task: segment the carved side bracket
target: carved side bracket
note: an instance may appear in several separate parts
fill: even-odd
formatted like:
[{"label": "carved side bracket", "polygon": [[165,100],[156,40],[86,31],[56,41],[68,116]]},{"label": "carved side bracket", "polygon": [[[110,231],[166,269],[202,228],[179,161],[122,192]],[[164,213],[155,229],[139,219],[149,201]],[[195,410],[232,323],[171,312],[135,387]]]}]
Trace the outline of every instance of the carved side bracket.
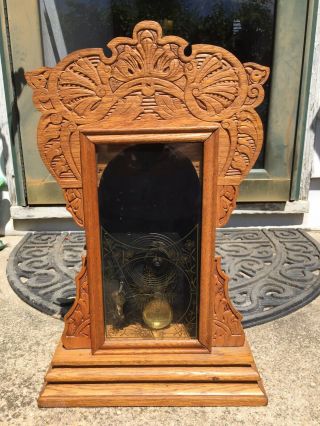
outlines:
[{"label": "carved side bracket", "polygon": [[64,190],[64,194],[66,201],[66,209],[72,214],[75,221],[80,227],[84,227],[84,217],[83,210],[82,193],[82,189],[78,188],[68,188]]},{"label": "carved side bracket", "polygon": [[213,312],[214,332],[212,346],[241,346],[244,344],[245,338],[244,332],[241,323],[242,316],[233,306],[228,294],[228,284],[229,278],[223,271],[221,268],[221,257],[216,257],[215,262],[214,282],[213,289]]},{"label": "carved side bracket", "polygon": [[73,305],[65,317],[65,327],[62,338],[62,341],[65,348],[91,348],[90,331],[90,322],[89,299],[88,289],[87,270],[87,261],[86,256],[83,256],[82,261],[82,267],[76,278],[76,298]]}]

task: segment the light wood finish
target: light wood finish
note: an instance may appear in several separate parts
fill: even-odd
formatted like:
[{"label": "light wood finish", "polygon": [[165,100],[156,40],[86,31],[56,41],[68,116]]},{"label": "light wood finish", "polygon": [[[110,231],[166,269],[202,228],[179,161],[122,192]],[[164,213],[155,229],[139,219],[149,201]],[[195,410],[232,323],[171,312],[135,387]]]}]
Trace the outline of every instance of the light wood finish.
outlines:
[{"label": "light wood finish", "polygon": [[[139,143],[175,143],[173,142],[181,143],[186,142],[193,143],[202,142],[210,137],[212,133],[196,131],[183,133],[178,132],[172,133],[169,128],[166,133],[143,133],[143,132],[136,134],[116,134],[100,135],[90,138],[93,143],[98,144],[114,143],[119,144],[126,144],[130,143],[134,144]],[[90,130],[85,133],[90,135]]]},{"label": "light wood finish", "polygon": [[266,405],[267,401],[258,384],[254,383],[178,383],[169,383],[117,384],[113,383],[108,385],[102,384],[78,384],[74,385],[66,384],[48,384],[39,399],[39,407],[86,407],[109,406],[257,406]]},{"label": "light wood finish", "polygon": [[[269,68],[249,62],[242,65],[235,56],[220,47],[209,45],[194,45],[189,56],[184,56],[184,50],[188,43],[179,37],[172,36],[162,37],[162,28],[154,21],[142,21],[134,27],[132,39],[122,37],[112,40],[108,45],[113,55],[106,57],[101,49],[85,49],[70,54],[53,68],[41,68],[35,71],[26,73],[27,82],[33,90],[34,103],[41,113],[38,131],[38,145],[43,161],[64,191],[68,209],[78,224],[86,227],[92,212],[84,213],[84,203],[90,202],[92,193],[85,197],[86,167],[81,167],[80,134],[91,134],[91,143],[104,143],[111,136],[118,143],[123,143],[130,136],[134,141],[142,134],[148,142],[164,141],[168,133],[182,141],[200,140],[205,141],[213,130],[219,128],[219,142],[218,165],[213,175],[217,182],[215,194],[215,226],[224,226],[235,206],[239,184],[250,170],[260,152],[263,139],[263,131],[260,119],[255,109],[264,99],[263,85],[269,76]],[[102,337],[91,336],[91,329],[100,330],[101,326],[96,320],[93,328],[90,309],[95,303],[92,294],[92,280],[83,269],[77,280],[77,298],[67,317],[63,340],[67,348],[93,347],[94,351],[102,344]],[[238,322],[233,309],[228,309],[228,315],[219,315],[219,344],[241,345],[244,339],[237,333],[234,337],[229,325],[233,319]],[[218,342],[208,328],[206,332],[207,337],[200,340],[207,346],[211,334],[213,341]],[[203,306],[202,318],[207,317],[207,308]],[[89,267],[91,262],[84,262],[83,268]]]},{"label": "light wood finish", "polygon": [[83,348],[91,348],[90,329],[90,318],[89,297],[88,290],[87,267],[86,268],[87,259],[85,255],[82,259],[82,266],[80,271],[76,277],[76,302],[66,315],[64,319],[65,325],[63,335],[69,337],[64,340],[64,346],[69,349],[79,346]]},{"label": "light wood finish", "polygon": [[158,352],[160,353],[149,353],[144,349],[137,349],[134,354],[123,351],[92,354],[92,350],[87,349],[67,350],[60,343],[52,359],[52,366],[56,367],[93,366],[123,366],[127,365],[134,366],[138,366],[183,365],[197,365],[201,366],[212,365],[251,365],[254,361],[249,347],[247,343],[240,347],[214,347],[212,353],[198,354],[189,353],[179,354]]},{"label": "light wood finish", "polygon": [[191,381],[216,382],[239,382],[237,381],[249,382],[258,381],[260,378],[258,372],[249,367],[234,366],[228,367],[221,366],[211,367],[176,367],[162,367],[156,366],[154,367],[142,367],[138,369],[134,367],[102,367],[98,368],[94,367],[83,368],[79,369],[78,367],[70,368],[53,368],[46,375],[45,380],[50,383],[83,382],[132,382],[133,377],[136,382],[187,382]]},{"label": "light wood finish", "polygon": [[[39,406],[155,405],[264,405],[267,400],[241,325],[241,315],[234,309],[228,295],[228,277],[222,272],[220,258],[214,259],[215,228],[226,224],[235,205],[240,183],[249,172],[259,155],[263,140],[262,123],[255,109],[264,99],[263,85],[269,76],[269,68],[250,62],[243,64],[231,53],[219,47],[210,45],[194,45],[190,56],[185,56],[186,40],[173,36],[163,37],[160,25],[152,21],[143,21],[135,26],[132,38],[118,37],[108,44],[112,56],[106,57],[101,49],[86,49],[72,53],[52,68],[43,68],[26,74],[27,82],[33,90],[34,103],[41,113],[38,129],[38,147],[44,163],[63,189],[68,208],[77,223],[86,229],[87,257],[83,258],[82,268],[76,279],[77,293],[75,302],[66,317],[62,343],[57,350],[46,378],[47,383],[39,399]],[[100,239],[97,191],[98,179],[96,157],[97,148],[103,144],[146,143],[168,143],[204,143],[202,207],[200,293],[198,339],[105,339],[101,272]]]},{"label": "light wood finish", "polygon": [[[229,297],[228,288],[228,276],[223,271],[221,267],[221,257],[216,257],[214,264],[214,268],[215,272],[213,276],[214,277],[213,292],[212,298],[213,302],[212,310],[213,316],[214,332],[212,340],[212,345],[217,347],[222,346],[240,346],[244,344],[245,338],[241,323],[242,316],[234,307]],[[226,339],[226,331],[228,335]]]},{"label": "light wood finish", "polygon": [[219,135],[219,131],[215,131],[204,143],[203,163],[202,214],[201,245],[200,285],[199,316],[199,341],[210,350],[212,346],[213,331],[212,310],[213,288],[212,282],[214,278],[213,267],[213,252],[215,244],[215,223],[217,207],[216,202],[217,175],[218,159]]},{"label": "light wood finish", "polygon": [[[105,327],[103,294],[101,248],[100,237],[99,213],[98,200],[96,164],[96,155],[95,146],[82,132],[80,135],[82,170],[83,182],[83,191],[85,222],[87,257],[87,267],[88,281],[90,284],[88,288],[90,304],[90,329],[91,347],[93,352],[102,347],[105,339]],[[63,340],[68,340],[67,337]]]},{"label": "light wood finish", "polygon": [[[220,206],[217,221],[218,227],[226,223],[234,207],[237,188],[258,157],[263,142],[263,132],[261,122],[254,109],[263,101],[264,94],[263,85],[269,77],[269,68],[250,62],[242,64],[234,55],[220,47],[209,45],[193,45],[190,57],[183,54],[188,42],[178,37],[162,37],[162,28],[154,21],[142,21],[134,28],[132,39],[121,37],[112,40],[108,45],[112,52],[112,57],[105,57],[102,49],[85,49],[70,54],[53,68],[44,67],[26,74],[27,81],[34,92],[34,103],[42,114],[38,131],[38,144],[43,161],[65,192],[68,208],[80,226],[84,225],[82,210],[79,205],[83,202],[81,194],[82,183],[80,161],[79,132],[91,125],[102,129],[114,128],[123,129],[123,116],[128,129],[146,128],[157,134],[164,124],[173,128],[200,128],[212,123],[221,129],[221,137],[224,142],[220,147],[219,162],[220,191],[217,197]],[[70,192],[77,195],[70,199]]]},{"label": "light wood finish", "polygon": [[60,343],[53,358],[51,367],[46,376],[46,385],[40,395],[38,402],[40,407],[107,406],[183,406],[196,405],[200,406],[261,405],[267,405],[267,398],[253,360],[249,346],[246,342],[243,347],[237,347],[215,348],[211,354],[189,354],[181,355],[170,354],[102,355],[93,355],[90,350],[83,349],[75,350],[66,350]]}]

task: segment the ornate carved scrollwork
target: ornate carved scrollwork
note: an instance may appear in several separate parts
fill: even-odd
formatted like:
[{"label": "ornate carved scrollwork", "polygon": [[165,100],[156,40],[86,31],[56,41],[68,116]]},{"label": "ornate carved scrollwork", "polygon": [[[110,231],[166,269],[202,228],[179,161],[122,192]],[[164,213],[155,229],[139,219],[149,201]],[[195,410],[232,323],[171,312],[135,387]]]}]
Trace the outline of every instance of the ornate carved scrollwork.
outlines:
[{"label": "ornate carved scrollwork", "polygon": [[82,267],[76,278],[76,286],[77,292],[75,302],[65,317],[65,327],[62,339],[63,343],[66,348],[73,348],[76,346],[86,348],[90,348],[90,325],[89,302],[88,285],[87,274],[86,255],[82,259]]},{"label": "ornate carved scrollwork", "polygon": [[264,90],[262,86],[267,80],[269,76],[269,69],[263,66],[250,62],[243,64],[248,77],[248,83],[249,85],[247,93],[247,97],[245,103],[247,105],[254,108],[261,104],[264,98]]},{"label": "ornate carved scrollwork", "polygon": [[77,157],[78,152],[74,149],[77,145],[79,136],[76,124],[67,120],[60,112],[55,112],[50,114],[46,114],[41,117],[38,128],[38,147],[43,160],[51,173],[63,188],[76,187],[81,187],[80,166]]},{"label": "ornate carved scrollwork", "polygon": [[238,191],[238,186],[226,185],[224,186],[218,186],[218,226],[221,227],[225,225],[228,221],[232,211],[235,208]]},{"label": "ornate carved scrollwork", "polygon": [[43,113],[53,110],[55,109],[52,103],[51,98],[48,87],[48,82],[51,72],[51,68],[44,67],[32,72],[26,73],[26,78],[29,85],[33,90],[33,101],[38,110]]},{"label": "ornate carved scrollwork", "polygon": [[215,263],[214,281],[213,290],[213,317],[214,325],[213,346],[242,346],[244,343],[245,337],[241,323],[241,315],[233,306],[228,295],[228,276],[221,270],[221,258],[216,256]]},{"label": "ornate carved scrollwork", "polygon": [[82,189],[74,188],[67,188],[69,189],[65,189],[64,194],[66,201],[66,208],[72,215],[75,221],[79,226],[83,227],[84,225],[83,209],[82,198]]},{"label": "ornate carved scrollwork", "polygon": [[[38,130],[38,146],[43,160],[50,172],[64,190],[68,209],[79,226],[84,226],[79,134],[84,127],[92,125],[113,128],[123,128],[123,116],[129,133],[131,127],[144,126],[148,128],[198,126],[211,124],[220,127],[220,143],[217,199],[218,207],[217,227],[226,224],[235,205],[239,185],[256,160],[261,149],[263,137],[261,121],[254,109],[262,102],[264,94],[262,86],[268,78],[269,68],[253,63],[242,63],[231,53],[219,47],[210,45],[194,45],[190,57],[183,54],[188,42],[178,37],[172,36],[163,37],[160,25],[152,21],[143,21],[135,26],[132,38],[115,38],[108,45],[112,54],[107,58],[101,49],[87,49],[71,53],[53,68],[43,68],[26,74],[27,81],[33,90],[34,103],[42,115]],[[73,318],[78,318],[80,308],[75,308],[68,317],[67,329],[71,331]],[[84,288],[88,285],[78,278],[77,285]],[[82,295],[88,303],[85,290]],[[81,306],[81,294],[77,306]]]},{"label": "ornate carved scrollwork", "polygon": [[[178,37],[162,37],[161,27],[155,22],[143,21],[134,28],[133,38],[115,38],[108,45],[112,52],[112,57],[105,57],[101,49],[87,49],[69,55],[54,68],[43,68],[26,74],[27,81],[34,91],[34,102],[43,115],[38,131],[39,149],[45,163],[52,174],[63,188],[81,188],[81,178],[79,152],[79,131],[84,124],[110,121],[110,125],[118,117],[125,113],[127,124],[136,120],[162,121],[189,120],[192,124],[204,122],[221,123],[230,141],[220,173],[224,185],[231,186],[227,178],[233,176],[232,186],[238,186],[250,169],[259,154],[262,143],[262,127],[258,116],[253,109],[262,102],[264,93],[262,86],[268,78],[269,68],[252,63],[241,64],[237,58],[229,52],[219,47],[208,45],[194,45],[190,56],[185,56],[183,52],[188,42]],[[225,223],[231,213],[231,207],[227,217],[218,219],[218,224]],[[73,212],[72,203],[68,208],[77,219],[79,213]]]}]

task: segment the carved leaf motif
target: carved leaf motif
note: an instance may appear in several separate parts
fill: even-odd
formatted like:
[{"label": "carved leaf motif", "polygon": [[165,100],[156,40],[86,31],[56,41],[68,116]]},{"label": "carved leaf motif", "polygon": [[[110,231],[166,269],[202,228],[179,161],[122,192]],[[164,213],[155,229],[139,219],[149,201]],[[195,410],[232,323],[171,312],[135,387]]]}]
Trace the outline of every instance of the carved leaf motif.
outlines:
[{"label": "carved leaf motif", "polygon": [[53,176],[65,186],[72,181],[74,183],[80,181],[80,174],[71,152],[71,144],[70,139],[73,132],[77,131],[77,127],[75,124],[68,121],[59,113],[56,113],[44,116],[40,120],[38,130],[39,137],[38,142],[39,149],[43,160]]},{"label": "carved leaf motif", "polygon": [[82,197],[82,190],[77,188],[71,188],[64,190],[64,194],[66,201],[66,208],[72,215],[77,224],[82,227],[84,226],[83,204]]},{"label": "carved leaf motif", "polygon": [[231,119],[222,123],[223,127],[226,128],[230,139],[230,149],[228,153],[228,158],[222,171],[219,176],[233,176],[234,178],[238,176],[240,182],[246,176],[257,159],[261,149],[263,140],[263,133],[261,120],[256,112],[250,109],[243,109]]},{"label": "carved leaf motif", "polygon": [[75,301],[73,305],[65,317],[65,327],[62,340],[65,347],[73,347],[73,341],[78,340],[78,345],[81,347],[90,347],[90,323],[89,300],[88,288],[87,269],[87,260],[85,255],[82,259],[82,267],[76,278],[76,285],[77,293]]},{"label": "carved leaf motif", "polygon": [[236,201],[238,193],[238,187],[233,185],[224,185],[219,187],[218,186],[218,191],[217,202],[218,208],[217,227],[221,227],[225,225],[228,221],[232,212],[236,206]]},{"label": "carved leaf motif", "polygon": [[126,117],[127,122],[128,121],[132,121],[138,117],[143,111],[143,109],[141,106],[142,97],[140,96],[130,96],[125,99],[120,99],[120,100],[116,105],[114,109],[110,112],[109,116],[113,115],[116,116],[121,116]]},{"label": "carved leaf motif", "polygon": [[224,110],[232,105],[239,93],[239,82],[238,73],[236,69],[230,65],[227,61],[223,59],[221,54],[217,54],[207,57],[199,68],[196,59],[185,66],[185,71],[187,79],[186,94],[186,101],[192,113],[199,118],[205,115],[212,117],[212,120]]},{"label": "carved leaf motif", "polygon": [[63,154],[61,147],[61,143],[60,136],[62,124],[62,119],[61,115],[55,114],[46,117],[39,123],[39,133],[41,137],[38,142],[41,149],[41,152],[45,162],[49,168],[52,174],[58,179],[66,173],[71,172],[69,167]]},{"label": "carved leaf motif", "polygon": [[69,110],[74,112],[80,117],[85,117],[96,111],[99,106],[103,103],[105,107],[105,114],[108,110],[112,103],[113,94],[108,83],[110,75],[111,68],[100,61],[96,65],[91,61],[89,57],[81,57],[73,63],[64,71],[60,75],[58,84],[59,94],[61,101]]},{"label": "carved leaf motif", "polygon": [[236,137],[237,140],[234,152],[233,152],[230,166],[225,176],[234,176],[238,175],[241,180],[246,176],[255,162],[260,152],[263,141],[263,133],[261,120],[258,115],[254,110],[244,109],[237,114],[234,118],[237,126]]},{"label": "carved leaf motif", "polygon": [[169,95],[156,95],[155,98],[157,106],[154,110],[159,114],[161,118],[165,119],[171,119],[177,116],[181,118],[190,116],[186,109],[184,109],[182,104],[180,100],[176,98],[174,98]]},{"label": "carved leaf motif", "polygon": [[219,137],[219,176],[225,176],[230,167],[235,151],[237,144],[237,123],[235,117],[225,120],[221,121],[221,127]]},{"label": "carved leaf motif", "polygon": [[233,306],[228,295],[228,278],[221,268],[221,257],[217,257],[215,260],[215,269],[213,295],[213,317],[214,325],[213,346],[242,346],[244,343],[244,334],[241,323],[241,315]]},{"label": "carved leaf motif", "polygon": [[[222,122],[222,126],[228,135],[229,139],[228,145],[226,140],[223,147],[230,145],[227,153],[223,168],[219,171],[220,183],[217,202],[218,208],[217,226],[222,227],[228,222],[230,216],[236,205],[236,200],[238,193],[238,188],[241,182],[251,169],[259,154],[262,146],[263,138],[262,124],[258,115],[254,110],[248,109],[243,109],[231,118]],[[222,153],[219,153],[220,158],[223,159]],[[232,185],[229,184],[231,178],[232,180]],[[220,140],[223,141],[223,136]]]}]

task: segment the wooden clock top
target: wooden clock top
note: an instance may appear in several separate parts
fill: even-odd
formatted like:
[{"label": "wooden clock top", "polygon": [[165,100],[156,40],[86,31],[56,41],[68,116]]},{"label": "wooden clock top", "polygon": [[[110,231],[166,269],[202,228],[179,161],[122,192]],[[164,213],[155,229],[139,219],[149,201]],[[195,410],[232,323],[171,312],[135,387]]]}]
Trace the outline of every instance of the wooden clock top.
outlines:
[{"label": "wooden clock top", "polygon": [[83,227],[82,186],[79,140],[79,132],[90,129],[98,133],[107,131],[129,133],[144,129],[151,133],[164,132],[169,129],[179,132],[192,131],[212,132],[214,128],[220,127],[220,135],[218,183],[219,215],[217,226],[224,226],[234,208],[239,184],[251,169],[259,154],[263,140],[262,124],[255,108],[263,101],[264,95],[263,85],[269,76],[269,68],[251,62],[242,64],[233,54],[220,47],[205,44],[193,45],[191,54],[187,57],[184,52],[188,43],[178,36],[162,36],[161,25],[152,21],[142,21],[135,26],[132,38],[122,37],[113,39],[108,45],[111,51],[111,57],[105,57],[102,49],[84,49],[69,54],[53,68],[44,67],[26,74],[26,80],[34,91],[33,100],[41,115],[38,131],[38,145],[43,161],[64,191],[68,209],[78,224]]}]

